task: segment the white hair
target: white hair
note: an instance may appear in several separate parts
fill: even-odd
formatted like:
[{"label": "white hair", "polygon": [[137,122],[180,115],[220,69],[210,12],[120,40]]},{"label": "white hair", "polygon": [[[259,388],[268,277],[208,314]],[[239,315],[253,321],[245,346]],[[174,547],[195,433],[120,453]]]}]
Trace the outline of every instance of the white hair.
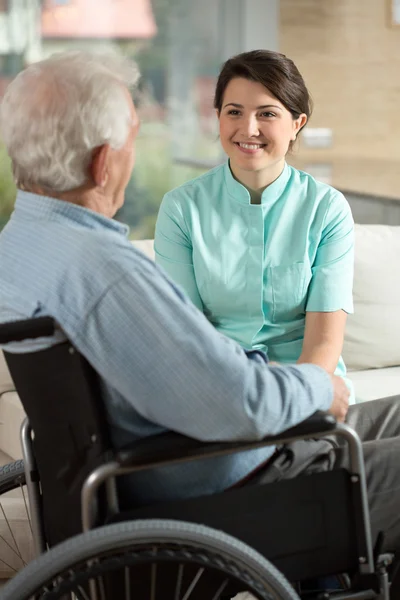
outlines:
[{"label": "white hair", "polygon": [[140,77],[136,63],[116,54],[92,54],[80,51],[72,51],[56,54],[47,59],[31,65],[23,71],[9,84],[0,107],[0,126],[2,138],[12,162],[14,175],[17,185],[24,187],[34,184],[59,192],[71,190],[85,183],[88,175],[87,171],[94,149],[106,143],[115,149],[121,148],[126,142],[133,121],[127,91],[135,85]]}]

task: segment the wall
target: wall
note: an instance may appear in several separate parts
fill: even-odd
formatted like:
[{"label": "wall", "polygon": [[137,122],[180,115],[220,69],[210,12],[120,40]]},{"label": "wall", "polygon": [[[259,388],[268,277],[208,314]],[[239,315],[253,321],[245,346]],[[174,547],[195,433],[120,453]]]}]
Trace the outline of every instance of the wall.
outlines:
[{"label": "wall", "polygon": [[332,127],[334,136],[332,149],[315,152],[300,149],[300,155],[328,159],[340,157],[399,160],[400,153],[400,27],[389,27],[388,0],[281,0],[280,29],[280,50],[292,58],[300,69],[312,94],[315,104],[312,127]]}]

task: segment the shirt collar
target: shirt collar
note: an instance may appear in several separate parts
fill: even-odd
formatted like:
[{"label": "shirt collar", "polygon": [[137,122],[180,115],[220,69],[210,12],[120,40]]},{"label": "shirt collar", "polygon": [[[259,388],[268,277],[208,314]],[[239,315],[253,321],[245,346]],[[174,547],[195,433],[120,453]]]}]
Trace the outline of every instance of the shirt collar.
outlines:
[{"label": "shirt collar", "polygon": [[129,227],[115,220],[104,216],[94,211],[72,203],[61,200],[24,191],[18,189],[15,206],[14,213],[17,218],[21,217],[26,219],[56,221],[61,222],[66,221],[70,221],[81,226],[97,230],[103,229],[121,234],[127,236],[129,232]]},{"label": "shirt collar", "polygon": [[[242,204],[251,205],[251,199],[249,191],[239,182],[235,179],[231,171],[229,161],[224,166],[224,174],[225,182],[229,195]],[[290,177],[290,167],[285,163],[283,170],[279,177],[268,186],[263,192],[261,198],[261,204],[267,204],[280,197],[284,190]],[[259,206],[256,203],[254,206]]]}]

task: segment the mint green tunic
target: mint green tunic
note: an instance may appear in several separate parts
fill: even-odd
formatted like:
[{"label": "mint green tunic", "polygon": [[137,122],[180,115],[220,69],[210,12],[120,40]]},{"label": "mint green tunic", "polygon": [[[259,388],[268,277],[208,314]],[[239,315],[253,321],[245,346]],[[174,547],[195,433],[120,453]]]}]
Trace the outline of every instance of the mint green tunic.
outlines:
[{"label": "mint green tunic", "polygon": [[[166,194],[161,205],[156,228],[155,243],[156,260],[183,289],[219,331],[248,348],[265,350],[270,360],[285,363],[295,363],[301,354],[307,311],[330,312],[342,309],[348,313],[353,311],[352,297],[354,229],[350,207],[342,194],[333,188],[286,164],[282,173],[262,194],[261,204],[251,204],[248,190],[233,178],[228,162]],[[344,377],[347,371],[341,358],[335,373]]]}]

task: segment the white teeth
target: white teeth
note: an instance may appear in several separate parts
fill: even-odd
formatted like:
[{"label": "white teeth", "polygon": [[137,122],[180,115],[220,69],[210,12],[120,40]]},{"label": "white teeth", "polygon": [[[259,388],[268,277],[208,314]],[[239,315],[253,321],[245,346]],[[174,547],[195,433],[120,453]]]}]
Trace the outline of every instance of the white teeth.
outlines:
[{"label": "white teeth", "polygon": [[245,149],[255,150],[259,149],[265,145],[263,144],[253,144],[239,143],[239,146]]}]

